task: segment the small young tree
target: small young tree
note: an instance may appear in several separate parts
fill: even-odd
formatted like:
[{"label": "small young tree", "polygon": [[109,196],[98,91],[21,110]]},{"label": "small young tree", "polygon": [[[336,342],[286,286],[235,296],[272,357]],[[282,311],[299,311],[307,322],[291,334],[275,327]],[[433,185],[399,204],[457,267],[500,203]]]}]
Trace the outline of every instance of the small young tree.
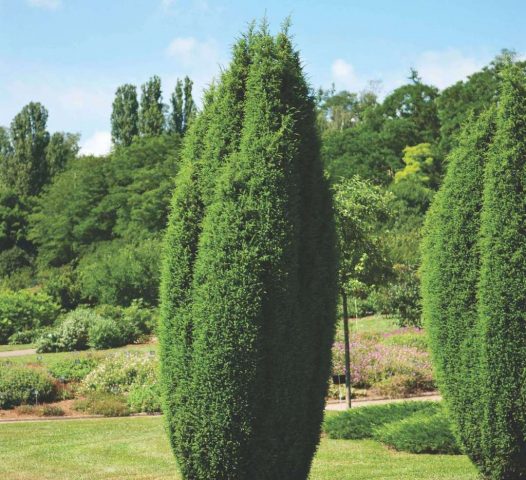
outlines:
[{"label": "small young tree", "polygon": [[422,270],[423,280],[424,314],[431,338],[431,344],[439,381],[457,426],[459,436],[468,454],[486,478],[494,480],[526,479],[526,397],[525,393],[526,349],[526,333],[524,311],[526,264],[526,248],[524,242],[524,225],[526,221],[526,205],[523,193],[526,187],[526,75],[518,66],[508,66],[504,73],[497,107],[466,126],[457,148],[451,155],[447,176],[428,217]]},{"label": "small young tree", "polygon": [[358,285],[367,285],[378,281],[385,275],[388,268],[388,263],[378,233],[378,222],[386,221],[389,216],[389,204],[391,200],[391,195],[358,176],[347,179],[343,179],[333,187],[336,218],[336,228],[340,255],[339,272],[339,290],[342,304],[345,350],[346,397],[349,408],[351,403],[350,352],[348,299]]},{"label": "small young tree", "polygon": [[330,367],[330,356],[335,314],[335,251],[330,194],[323,176],[315,124],[314,104],[302,72],[299,59],[285,31],[273,38],[264,27],[258,31],[252,30],[235,45],[232,64],[206,98],[203,113],[193,122],[185,142],[183,168],[178,176],[166,238],[161,293],[161,317],[160,330],[164,406],[171,443],[184,479],[206,480],[287,478],[293,480],[306,480],[318,442]]}]

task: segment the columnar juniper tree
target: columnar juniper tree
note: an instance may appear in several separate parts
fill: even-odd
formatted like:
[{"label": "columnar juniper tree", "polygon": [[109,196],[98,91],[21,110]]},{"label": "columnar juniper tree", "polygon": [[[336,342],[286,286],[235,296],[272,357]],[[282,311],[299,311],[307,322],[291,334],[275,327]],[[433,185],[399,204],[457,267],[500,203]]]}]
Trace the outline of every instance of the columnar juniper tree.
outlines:
[{"label": "columnar juniper tree", "polygon": [[526,323],[524,304],[526,296],[526,245],[525,241],[526,205],[526,75],[517,67],[511,66],[504,72],[498,106],[467,125],[461,137],[460,144],[452,154],[446,178],[427,219],[427,237],[424,243],[423,280],[424,316],[431,335],[431,343],[439,380],[466,451],[485,477],[496,480],[517,480],[526,478]]},{"label": "columnar juniper tree", "polygon": [[330,353],[335,317],[336,283],[335,241],[330,196],[320,162],[313,101],[303,75],[299,58],[286,32],[271,37],[265,25],[258,31],[250,30],[234,47],[232,63],[206,97],[204,110],[193,123],[185,141],[184,164],[178,178],[165,244],[160,333],[164,403],[170,440],[185,480],[306,479],[317,447],[330,367]]}]

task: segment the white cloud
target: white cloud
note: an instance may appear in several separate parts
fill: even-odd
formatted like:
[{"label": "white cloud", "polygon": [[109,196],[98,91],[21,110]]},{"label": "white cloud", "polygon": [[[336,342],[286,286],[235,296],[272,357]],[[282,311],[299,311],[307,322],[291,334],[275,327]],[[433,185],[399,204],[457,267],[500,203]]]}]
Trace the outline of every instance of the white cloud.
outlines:
[{"label": "white cloud", "polygon": [[424,82],[434,85],[441,89],[445,88],[460,80],[464,80],[469,75],[481,69],[488,61],[488,59],[479,59],[466,55],[458,49],[452,48],[440,51],[427,51],[421,54],[415,63],[415,67]]},{"label": "white cloud", "polygon": [[362,89],[366,83],[356,74],[354,67],[349,63],[342,59],[336,59],[333,63],[331,67],[332,78],[337,87],[346,89],[352,91],[356,91]]},{"label": "white cloud", "polygon": [[96,131],[92,136],[88,138],[83,142],[81,144],[80,155],[105,155],[110,152],[111,146],[111,136],[110,132],[104,131]]},{"label": "white cloud", "polygon": [[50,9],[51,10],[56,9],[61,6],[61,0],[27,0],[27,3],[31,6],[38,8]]},{"label": "white cloud", "polygon": [[200,41],[192,37],[180,37],[172,40],[166,50],[166,54],[170,57],[172,57],[181,62],[184,66],[207,65],[211,63],[217,64],[219,60],[219,54],[216,42],[211,40],[205,41]]},{"label": "white cloud", "polygon": [[492,57],[467,55],[459,49],[450,48],[443,50],[429,50],[415,56],[412,64],[408,64],[406,68],[401,68],[376,72],[371,76],[367,76],[361,72],[357,72],[353,65],[340,58],[336,59],[331,66],[331,77],[337,89],[344,89],[355,92],[368,88],[369,81],[375,78],[382,79],[381,97],[388,94],[397,87],[407,83],[410,69],[410,65],[414,67],[424,82],[443,89],[461,80],[478,71],[491,60]]}]

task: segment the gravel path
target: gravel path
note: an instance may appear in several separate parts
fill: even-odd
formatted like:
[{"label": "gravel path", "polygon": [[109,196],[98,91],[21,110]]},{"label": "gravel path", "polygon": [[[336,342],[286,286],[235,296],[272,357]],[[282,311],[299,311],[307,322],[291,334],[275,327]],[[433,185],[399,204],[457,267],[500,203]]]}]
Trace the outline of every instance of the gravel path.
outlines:
[{"label": "gravel path", "polygon": [[[352,400],[352,408],[373,405],[402,402],[407,401],[439,401],[443,398],[437,393],[432,391],[432,393],[420,396],[415,397],[411,397],[399,399],[360,399]],[[345,401],[340,402],[331,402],[326,405],[326,410],[335,411],[342,411],[347,410],[347,406]]]},{"label": "gravel path", "polygon": [[21,350],[16,350],[10,351],[0,352],[0,358],[16,357],[18,356],[31,355],[36,353],[36,349],[25,349]]}]

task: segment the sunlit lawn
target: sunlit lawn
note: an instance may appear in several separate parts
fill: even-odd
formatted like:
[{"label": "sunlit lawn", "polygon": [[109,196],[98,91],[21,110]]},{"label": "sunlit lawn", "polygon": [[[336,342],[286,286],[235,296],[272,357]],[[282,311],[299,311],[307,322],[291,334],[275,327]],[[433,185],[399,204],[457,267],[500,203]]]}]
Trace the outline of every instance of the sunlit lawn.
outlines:
[{"label": "sunlit lawn", "polygon": [[[156,480],[164,479],[179,480],[168,444],[163,431],[162,417],[140,417],[136,418],[78,420],[51,422],[0,424],[0,478],[7,480],[91,480],[113,479]],[[476,473],[465,456],[437,456],[404,454],[394,452],[373,441],[323,440],[313,466],[311,480],[439,480],[476,480]]]}]

